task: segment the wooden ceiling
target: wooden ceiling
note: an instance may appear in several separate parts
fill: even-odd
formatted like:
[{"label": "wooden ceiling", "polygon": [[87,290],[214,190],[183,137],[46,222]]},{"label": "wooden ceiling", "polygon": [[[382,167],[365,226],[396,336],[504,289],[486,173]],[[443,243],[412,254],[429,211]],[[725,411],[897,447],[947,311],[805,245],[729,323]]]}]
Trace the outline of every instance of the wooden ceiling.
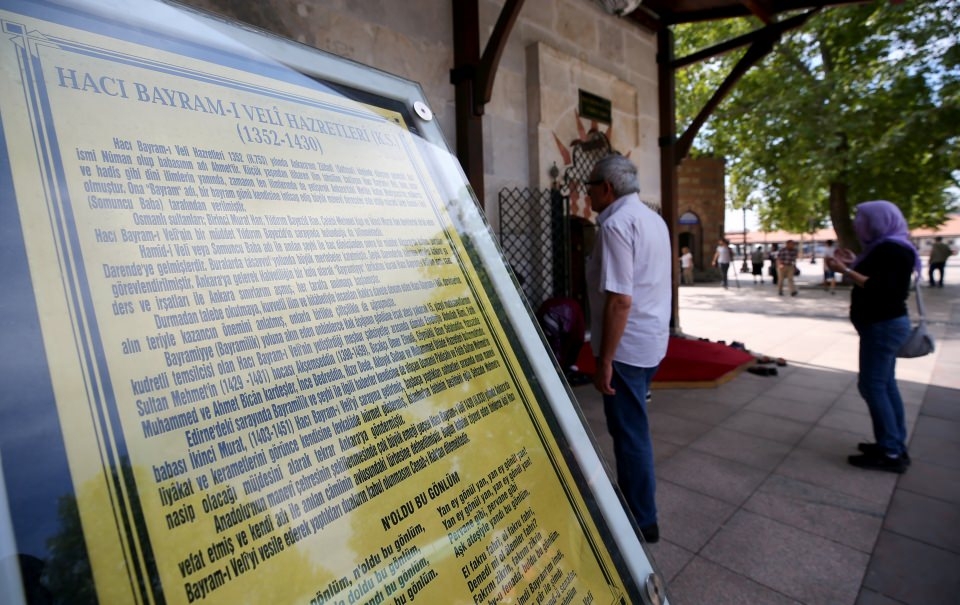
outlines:
[{"label": "wooden ceiling", "polygon": [[699,22],[749,16],[754,16],[768,24],[777,20],[782,13],[832,6],[854,4],[863,4],[865,0],[643,0],[641,6],[625,16],[651,31],[677,24]]}]

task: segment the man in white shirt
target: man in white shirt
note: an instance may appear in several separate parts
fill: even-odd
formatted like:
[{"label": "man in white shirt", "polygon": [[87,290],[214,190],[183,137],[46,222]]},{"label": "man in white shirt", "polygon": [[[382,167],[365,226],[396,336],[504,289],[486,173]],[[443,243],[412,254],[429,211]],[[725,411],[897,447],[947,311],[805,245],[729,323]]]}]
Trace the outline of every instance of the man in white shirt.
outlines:
[{"label": "man in white shirt", "polygon": [[681,284],[691,285],[694,283],[693,274],[694,267],[693,264],[693,256],[688,247],[683,247],[680,259],[681,265]]},{"label": "man in white shirt", "polygon": [[666,353],[669,336],[672,288],[670,239],[665,221],[640,200],[636,166],[625,156],[610,155],[597,162],[586,185],[592,209],[599,214],[596,240],[587,268],[588,293],[591,310],[591,345],[597,360],[594,385],[603,395],[607,424],[614,442],[618,483],[644,539],[651,544],[659,539],[655,498],[655,481],[652,445],[646,408],[646,396],[653,376]]},{"label": "man in white shirt", "polygon": [[720,270],[722,284],[724,288],[728,288],[728,270],[733,258],[732,250],[730,248],[728,240],[721,238],[718,242],[715,253],[712,260],[712,264]]}]

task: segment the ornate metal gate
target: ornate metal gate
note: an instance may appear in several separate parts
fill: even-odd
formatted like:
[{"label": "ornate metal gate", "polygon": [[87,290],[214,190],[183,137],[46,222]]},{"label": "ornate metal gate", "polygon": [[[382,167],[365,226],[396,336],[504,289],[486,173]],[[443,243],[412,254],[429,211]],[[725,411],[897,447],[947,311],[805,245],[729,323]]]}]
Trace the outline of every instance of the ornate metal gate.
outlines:
[{"label": "ornate metal gate", "polygon": [[568,201],[558,190],[513,188],[501,190],[499,194],[500,228],[500,241],[505,256],[515,273],[532,308],[536,309],[547,298],[563,295],[568,280],[566,276],[569,238],[566,229],[566,218],[568,214]]},{"label": "ornate metal gate", "polygon": [[523,291],[534,310],[548,298],[562,296],[578,299],[587,313],[584,273],[584,262],[592,242],[592,229],[584,184],[597,160],[611,152],[609,141],[603,133],[593,130],[582,140],[573,141],[569,152],[563,154],[567,163],[562,173],[558,167],[552,167],[550,173],[554,186],[550,189],[506,188],[499,192],[500,232],[501,248],[521,283]]}]

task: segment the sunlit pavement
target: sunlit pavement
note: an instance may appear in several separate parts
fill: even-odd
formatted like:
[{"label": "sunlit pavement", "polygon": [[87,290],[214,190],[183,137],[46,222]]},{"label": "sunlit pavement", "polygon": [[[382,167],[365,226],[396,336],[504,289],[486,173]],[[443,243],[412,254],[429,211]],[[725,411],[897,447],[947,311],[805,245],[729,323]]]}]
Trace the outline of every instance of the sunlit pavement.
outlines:
[{"label": "sunlit pavement", "polygon": [[[647,548],[664,580],[672,605],[773,604],[836,605],[957,604],[960,589],[960,395],[960,260],[952,257],[944,289],[922,287],[928,318],[938,346],[933,356],[898,362],[897,376],[906,405],[912,465],[904,475],[853,468],[845,461],[860,441],[873,441],[869,415],[856,387],[858,337],[848,321],[849,288],[839,286],[832,296],[821,287],[822,268],[802,262],[798,296],[778,296],[773,284],[754,284],[751,274],[738,274],[727,290],[714,283],[680,288],[679,326],[684,335],[742,343],[753,353],[788,360],[777,376],[759,376],[745,372],[715,389],[655,389],[650,411],[656,453],[661,541]],[[599,397],[590,385],[574,389],[606,460],[614,460]]]}]

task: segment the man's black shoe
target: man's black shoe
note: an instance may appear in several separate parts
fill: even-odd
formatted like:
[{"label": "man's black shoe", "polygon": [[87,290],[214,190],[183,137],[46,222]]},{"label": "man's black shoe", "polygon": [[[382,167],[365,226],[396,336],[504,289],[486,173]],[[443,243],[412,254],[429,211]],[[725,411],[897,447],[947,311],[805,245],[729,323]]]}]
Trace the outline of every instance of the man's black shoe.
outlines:
[{"label": "man's black shoe", "polygon": [[639,529],[644,539],[644,541],[651,544],[659,542],[659,529],[657,524],[653,524]]},{"label": "man's black shoe", "polygon": [[890,457],[883,454],[877,455],[865,454],[853,455],[848,457],[849,464],[861,468],[873,470],[881,470],[901,474],[906,471],[907,466],[902,457]]},{"label": "man's black shoe", "polygon": [[[860,442],[857,446],[858,450],[864,454],[877,455],[881,455],[884,453],[876,443]],[[912,463],[908,453],[905,450],[900,456],[905,464],[908,466]]]}]

